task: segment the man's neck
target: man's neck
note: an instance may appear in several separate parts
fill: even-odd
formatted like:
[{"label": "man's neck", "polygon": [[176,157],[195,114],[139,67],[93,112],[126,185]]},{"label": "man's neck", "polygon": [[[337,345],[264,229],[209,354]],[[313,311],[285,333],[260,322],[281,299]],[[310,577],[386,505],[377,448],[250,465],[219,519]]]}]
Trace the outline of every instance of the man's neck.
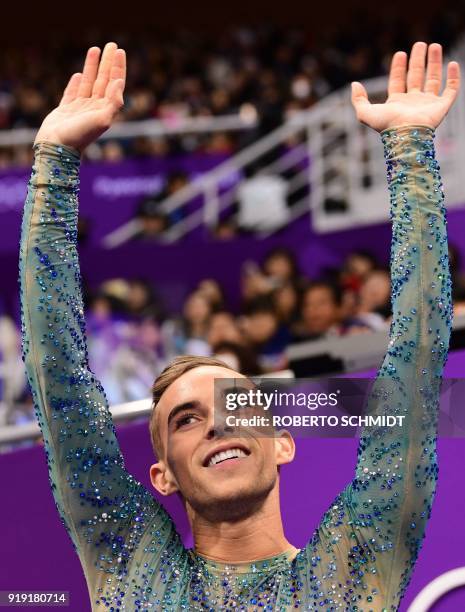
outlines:
[{"label": "man's neck", "polygon": [[241,520],[232,522],[211,522],[196,514],[189,513],[194,537],[195,551],[206,558],[223,563],[236,563],[254,561],[278,555],[287,551],[292,559],[299,551],[289,542],[284,535],[279,502],[279,490],[272,491],[259,512]]}]

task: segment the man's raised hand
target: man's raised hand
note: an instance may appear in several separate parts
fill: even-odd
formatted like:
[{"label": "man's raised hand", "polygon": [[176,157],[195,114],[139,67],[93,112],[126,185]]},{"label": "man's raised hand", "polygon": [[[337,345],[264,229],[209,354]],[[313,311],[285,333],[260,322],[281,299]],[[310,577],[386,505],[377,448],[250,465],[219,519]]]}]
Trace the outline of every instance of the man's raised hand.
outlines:
[{"label": "man's raised hand", "polygon": [[59,105],[44,120],[36,136],[35,143],[46,141],[73,147],[82,152],[86,146],[95,140],[110,127],[114,117],[123,104],[123,95],[126,73],[126,63],[125,50],[117,48],[116,43],[110,42],[105,45],[102,56],[99,47],[93,47],[88,50],[82,73],[73,74],[69,81]]},{"label": "man's raised hand", "polygon": [[[456,99],[460,84],[460,71],[458,62],[449,62],[447,69],[446,87],[440,96],[443,69],[442,46],[436,43],[429,45],[423,42],[418,42],[413,45],[407,66],[407,53],[398,51],[393,57],[390,70],[387,101],[383,104],[371,104],[368,99],[367,92],[361,83],[357,82],[352,83],[352,102],[359,120],[363,123],[380,132],[388,128],[417,125],[424,125],[435,129],[441,122]],[[425,70],[425,59],[427,64]]]}]

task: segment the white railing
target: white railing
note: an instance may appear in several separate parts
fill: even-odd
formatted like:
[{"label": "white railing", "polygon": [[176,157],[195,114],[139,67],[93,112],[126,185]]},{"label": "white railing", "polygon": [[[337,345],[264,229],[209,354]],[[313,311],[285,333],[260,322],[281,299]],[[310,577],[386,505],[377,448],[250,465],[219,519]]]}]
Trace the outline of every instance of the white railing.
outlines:
[{"label": "white railing", "polygon": [[440,575],[427,584],[417,595],[406,612],[430,612],[438,601],[446,594],[460,587],[465,587],[465,567],[458,567]]},{"label": "white railing", "polygon": [[[274,228],[278,229],[295,218],[311,211],[313,228],[319,232],[333,231],[381,222],[388,219],[388,198],[386,194],[385,165],[379,135],[357,121],[350,100],[350,89],[347,87],[329,95],[307,111],[294,115],[280,127],[166,199],[160,203],[160,211],[169,214],[182,209],[195,200],[200,204],[173,225],[164,235],[163,240],[172,243],[200,226],[213,227],[222,214],[239,201],[239,186],[244,183],[246,169],[254,164],[261,164],[259,174],[282,175],[285,171],[293,177],[287,181],[287,197],[302,193],[289,209],[285,220]],[[465,88],[462,88],[459,99],[438,131],[436,138],[436,146],[446,190],[448,207],[461,205],[465,201],[461,176],[465,160]],[[140,230],[140,223],[134,219],[104,237],[104,245],[113,249],[128,240]],[[386,100],[387,78],[383,77],[364,82],[371,101]],[[451,55],[454,59],[465,60],[465,41]],[[267,155],[278,150],[280,155],[271,163],[266,161]],[[290,149],[287,145],[292,139],[295,143]]]},{"label": "white railing", "polygon": [[[24,423],[26,424],[0,426],[0,445],[8,445],[37,439],[41,437],[41,431],[37,422]],[[114,422],[133,420],[134,418],[147,417],[150,415],[152,408],[152,401],[149,397],[140,400],[128,402],[110,407],[110,412]],[[292,370],[281,370],[283,371],[260,375],[260,378],[278,378],[289,379],[294,377]]]},{"label": "white railing", "polygon": [[[0,428],[0,445],[11,444],[37,439],[41,437],[41,432],[37,421],[16,425],[7,425]],[[139,400],[111,407],[110,410],[112,418],[115,422],[137,418],[149,415],[151,410],[151,402],[150,398]]]},{"label": "white railing", "polygon": [[[197,198],[202,199],[202,206],[178,222],[165,233],[165,241],[174,242],[192,230],[202,225],[213,226],[222,212],[229,208],[236,202],[238,187],[243,179],[243,173],[248,166],[261,161],[268,154],[291,138],[304,134],[308,127],[309,112],[301,112],[294,116],[277,129],[211,170],[160,203],[159,210],[167,215],[182,208]],[[260,170],[261,174],[275,174],[281,171],[289,171],[308,158],[308,150],[305,143],[287,151],[276,160],[263,166]],[[109,248],[114,248],[128,240],[139,231],[139,223],[131,221],[116,229],[105,237],[104,244]],[[312,109],[312,115],[319,109]]]},{"label": "white railing", "polygon": [[[212,133],[220,131],[238,131],[252,129],[257,125],[257,115],[251,108],[251,112],[220,116],[190,117],[175,117],[161,120],[153,119],[138,121],[130,121],[117,123],[101,136],[98,140],[129,139],[142,136],[149,137],[154,137],[196,133]],[[38,130],[34,128],[15,128],[7,130],[0,130],[0,147],[24,145],[32,144]]]}]

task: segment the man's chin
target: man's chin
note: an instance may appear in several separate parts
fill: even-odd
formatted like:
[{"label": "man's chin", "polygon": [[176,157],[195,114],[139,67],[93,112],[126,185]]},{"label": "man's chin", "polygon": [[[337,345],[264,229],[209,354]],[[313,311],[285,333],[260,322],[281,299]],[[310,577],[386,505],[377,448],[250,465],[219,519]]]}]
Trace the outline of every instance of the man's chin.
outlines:
[{"label": "man's chin", "polygon": [[207,520],[215,522],[241,520],[256,513],[259,510],[274,487],[274,483],[270,483],[266,486],[261,482],[259,486],[250,482],[246,485],[237,483],[223,483],[221,487],[210,486],[201,499],[190,500],[190,503],[197,513]]}]

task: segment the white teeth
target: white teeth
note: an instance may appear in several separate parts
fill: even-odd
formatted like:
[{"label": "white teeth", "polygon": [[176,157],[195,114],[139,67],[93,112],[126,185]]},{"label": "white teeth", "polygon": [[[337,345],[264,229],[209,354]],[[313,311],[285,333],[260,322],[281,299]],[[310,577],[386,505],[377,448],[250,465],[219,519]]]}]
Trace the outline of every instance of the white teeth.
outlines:
[{"label": "white teeth", "polygon": [[241,458],[247,456],[245,452],[241,449],[238,448],[228,449],[228,450],[217,453],[211,457],[209,461],[208,466],[209,467],[228,459],[233,458]]}]

